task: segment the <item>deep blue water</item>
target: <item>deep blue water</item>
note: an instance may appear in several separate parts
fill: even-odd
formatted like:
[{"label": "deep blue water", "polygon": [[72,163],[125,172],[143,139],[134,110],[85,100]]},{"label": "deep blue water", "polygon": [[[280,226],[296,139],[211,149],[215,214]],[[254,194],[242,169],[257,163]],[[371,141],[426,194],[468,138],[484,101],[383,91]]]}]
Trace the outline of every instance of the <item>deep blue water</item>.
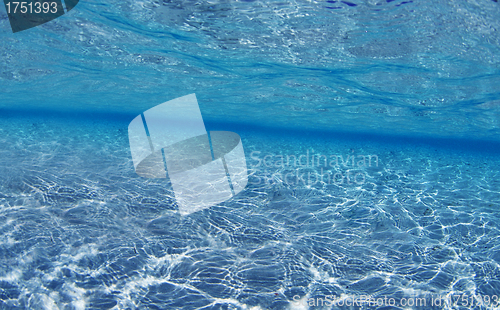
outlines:
[{"label": "deep blue water", "polygon": [[[82,1],[66,15],[38,27],[13,34],[4,8],[0,12],[0,309],[482,309],[492,309],[500,304],[500,243],[500,4],[492,0],[446,1],[357,0],[343,1],[95,1]],[[207,130],[228,130],[240,134],[248,170],[247,188],[228,201],[188,215],[180,215],[169,180],[142,178],[135,173],[126,128],[137,115],[159,104],[195,92]],[[346,306],[345,302],[362,296],[394,300],[396,304]],[[401,306],[404,299],[425,298],[426,306]],[[326,297],[340,299],[344,304],[328,305]]]}]

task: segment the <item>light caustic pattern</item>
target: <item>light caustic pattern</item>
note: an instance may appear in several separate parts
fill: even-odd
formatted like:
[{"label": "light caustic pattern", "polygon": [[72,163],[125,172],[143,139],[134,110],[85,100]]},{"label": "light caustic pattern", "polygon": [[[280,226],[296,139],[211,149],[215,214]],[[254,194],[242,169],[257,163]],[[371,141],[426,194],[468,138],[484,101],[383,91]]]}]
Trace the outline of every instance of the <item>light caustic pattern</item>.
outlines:
[{"label": "light caustic pattern", "polygon": [[[476,151],[463,139],[457,143],[469,146],[471,152],[444,148],[449,141],[437,147],[396,143],[383,134],[400,134],[409,137],[448,137],[500,141],[500,87],[500,5],[490,0],[459,1],[371,0],[315,1],[96,0],[82,2],[62,17],[13,35],[5,11],[0,11],[0,78],[0,309],[32,308],[119,309],[308,309],[308,304],[293,304],[294,295],[303,300],[327,296],[393,298],[455,294],[497,296],[500,285],[499,155]],[[182,216],[182,206],[170,178],[145,178],[135,173],[138,166],[132,159],[127,129],[135,116],[166,100],[196,92],[207,128],[238,132],[248,167],[247,188],[225,201]],[[344,160],[331,165],[297,166],[290,164],[259,165],[251,155],[342,155]],[[351,166],[345,158],[353,155],[377,155],[378,165]],[[213,138],[210,157],[203,137],[201,162],[215,162],[220,158]],[[385,141],[343,139],[347,132],[366,132]],[[336,182],[322,180],[302,183],[305,174],[337,176]],[[153,155],[162,148],[150,132],[151,144],[144,148]],[[177,152],[188,151],[199,142],[180,143]],[[346,182],[349,171],[359,175],[358,182]],[[147,124],[158,115],[143,114]],[[305,137],[304,132],[318,132],[318,137]]]},{"label": "light caustic pattern", "polygon": [[[362,141],[354,141],[240,132],[245,148],[249,170],[249,182],[246,189],[227,201],[185,216],[180,216],[173,189],[166,179],[152,179],[137,176],[130,154],[126,121],[96,122],[92,120],[42,119],[35,117],[6,121],[1,129],[1,143],[11,148],[1,150],[0,211],[0,304],[5,308],[23,307],[34,308],[71,306],[77,309],[100,308],[218,309],[224,306],[234,309],[307,309],[307,305],[293,302],[293,298],[321,298],[327,295],[350,297],[365,295],[393,298],[454,294],[493,296],[497,291],[500,256],[496,241],[500,234],[500,221],[497,208],[500,202],[499,157],[461,151]],[[270,176],[296,169],[316,170],[320,167],[260,166],[249,155],[257,150],[264,154],[378,154],[379,165],[360,167],[367,180],[362,184],[288,184]],[[329,168],[333,173],[352,168],[341,162]]]}]

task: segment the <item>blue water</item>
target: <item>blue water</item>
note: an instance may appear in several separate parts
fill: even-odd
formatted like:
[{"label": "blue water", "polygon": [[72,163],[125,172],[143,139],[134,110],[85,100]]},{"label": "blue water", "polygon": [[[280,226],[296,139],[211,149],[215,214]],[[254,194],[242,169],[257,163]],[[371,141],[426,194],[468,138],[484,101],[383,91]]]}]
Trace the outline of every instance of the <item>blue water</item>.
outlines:
[{"label": "blue water", "polygon": [[[298,1],[91,1],[83,1],[62,17],[26,31],[12,34],[5,10],[0,11],[0,309],[466,309],[492,309],[500,304],[500,241],[500,4],[490,0],[459,2],[402,0]],[[135,173],[128,141],[127,124],[140,113],[163,102],[195,92],[207,130],[227,130],[239,133],[245,152],[249,178],[247,188],[230,200],[186,216],[180,216],[171,184],[164,179],[145,179]],[[396,304],[345,306],[345,301],[363,296],[394,300]],[[426,306],[401,306],[402,299],[425,298]],[[326,296],[344,301],[342,305],[325,303]],[[438,297],[445,301],[431,305]]]}]

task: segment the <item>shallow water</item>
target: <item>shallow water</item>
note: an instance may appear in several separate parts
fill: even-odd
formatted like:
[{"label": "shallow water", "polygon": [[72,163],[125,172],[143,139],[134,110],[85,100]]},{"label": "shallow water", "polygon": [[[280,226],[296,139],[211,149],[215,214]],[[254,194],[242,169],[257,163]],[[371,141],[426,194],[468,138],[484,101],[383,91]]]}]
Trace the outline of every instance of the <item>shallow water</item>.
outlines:
[{"label": "shallow water", "polygon": [[[239,131],[245,146],[250,177],[248,187],[234,198],[217,206],[182,217],[177,214],[174,193],[165,181],[140,178],[133,172],[125,128],[129,123],[122,120],[74,119],[41,117],[9,118],[2,128],[2,143],[11,147],[2,151],[0,199],[2,222],[2,273],[1,280],[3,308],[21,307],[36,308],[115,308],[205,309],[212,308],[301,309],[293,297],[322,298],[327,295],[342,296],[404,297],[455,294],[496,295],[499,283],[495,276],[499,260],[498,249],[499,160],[498,153],[412,142],[394,143],[362,137],[339,138],[334,136],[271,134],[265,131]],[[339,155],[338,166],[330,160],[327,168],[319,155]],[[302,157],[300,162],[280,161],[280,155]],[[373,161],[360,164],[358,157],[372,154]],[[348,158],[357,157],[354,167]]]},{"label": "shallow water", "polygon": [[[396,306],[361,305],[366,309],[488,309],[499,304],[493,296],[500,296],[500,216],[500,143],[499,4],[488,0],[453,3],[422,1],[349,1],[268,2],[262,1],[141,1],[81,2],[71,12],[42,26],[12,34],[4,11],[0,10],[0,146],[0,309],[351,309],[344,301],[362,296],[396,300]],[[249,176],[247,187],[230,201],[181,217],[171,184],[166,179],[146,179],[135,174],[126,127],[135,116],[160,103],[195,92],[207,130],[230,130],[241,135]],[[426,306],[400,306],[402,298],[426,298]],[[326,295],[342,299],[343,305],[326,305]],[[436,298],[452,297],[437,306]]]}]

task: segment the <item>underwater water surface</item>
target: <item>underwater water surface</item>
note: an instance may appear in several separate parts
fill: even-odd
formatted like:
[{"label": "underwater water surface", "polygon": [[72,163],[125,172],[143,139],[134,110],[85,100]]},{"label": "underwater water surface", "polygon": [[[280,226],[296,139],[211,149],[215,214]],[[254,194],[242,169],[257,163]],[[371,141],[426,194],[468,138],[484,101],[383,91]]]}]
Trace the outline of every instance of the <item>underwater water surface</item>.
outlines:
[{"label": "underwater water surface", "polygon": [[[13,34],[5,10],[0,11],[0,309],[493,309],[500,306],[500,21],[500,3],[489,0],[455,2],[404,0],[296,1],[94,1],[81,1],[67,14],[40,26]],[[172,185],[165,179],[146,179],[135,174],[126,128],[137,115],[161,103],[195,92],[207,130],[230,130],[240,135],[248,169],[248,185],[232,199],[191,214],[180,216]],[[368,297],[383,304],[359,302]]]}]

